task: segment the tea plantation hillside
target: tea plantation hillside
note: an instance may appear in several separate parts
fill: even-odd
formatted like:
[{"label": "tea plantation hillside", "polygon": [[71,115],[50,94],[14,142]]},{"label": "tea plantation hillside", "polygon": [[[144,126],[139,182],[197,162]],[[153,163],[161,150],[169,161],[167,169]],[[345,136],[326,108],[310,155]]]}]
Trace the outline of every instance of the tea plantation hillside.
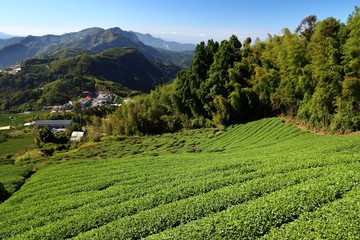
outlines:
[{"label": "tea plantation hillside", "polygon": [[[284,124],[280,119],[270,118],[228,128],[221,132],[214,130],[201,130],[186,132],[181,134],[142,138],[136,140],[140,151],[123,154],[129,148],[134,149],[134,142],[123,139],[110,143],[105,146],[95,145],[89,148],[92,158],[87,158],[78,152],[71,155],[67,161],[52,160],[57,164],[50,164],[34,173],[20,189],[0,205],[0,239],[62,239],[66,238],[85,239],[241,239],[358,239],[360,235],[360,134],[341,136],[321,136]],[[119,145],[117,155],[114,147]]]}]

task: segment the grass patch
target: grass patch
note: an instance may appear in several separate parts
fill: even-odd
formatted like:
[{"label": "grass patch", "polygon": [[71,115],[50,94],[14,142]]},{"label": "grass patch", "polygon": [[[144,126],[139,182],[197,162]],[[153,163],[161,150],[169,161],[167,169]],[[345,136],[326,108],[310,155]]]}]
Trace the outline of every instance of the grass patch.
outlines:
[{"label": "grass patch", "polygon": [[[0,157],[5,158],[7,157],[5,156],[11,156],[17,153],[28,150],[34,146],[34,141],[35,133],[31,132],[27,133],[20,132],[15,130],[10,130],[9,133],[10,137],[2,137],[0,143]],[[14,134],[12,134],[16,131],[18,133]]]},{"label": "grass patch", "polygon": [[7,126],[11,125],[12,126],[16,126],[18,125],[23,126],[24,122],[25,124],[27,120],[43,114],[49,113],[49,111],[45,110],[47,111],[37,111],[25,113],[15,114],[17,113],[11,114],[0,114],[0,126]]}]

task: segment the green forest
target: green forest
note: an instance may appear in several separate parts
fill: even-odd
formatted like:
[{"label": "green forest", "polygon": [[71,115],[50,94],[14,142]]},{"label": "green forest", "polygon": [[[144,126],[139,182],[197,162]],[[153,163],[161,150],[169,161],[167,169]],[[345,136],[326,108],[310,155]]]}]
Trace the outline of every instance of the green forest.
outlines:
[{"label": "green forest", "polygon": [[123,106],[103,122],[104,132],[122,134],[150,134],[175,131],[179,129],[215,125],[227,125],[245,122],[269,116],[280,115],[288,117],[297,123],[305,125],[308,129],[342,133],[360,130],[360,8],[356,8],[345,24],[331,17],[318,21],[316,16],[309,16],[302,20],[294,32],[286,28],[281,35],[269,35],[265,41],[257,39],[253,42],[251,38],[247,38],[242,44],[235,35],[219,43],[212,40],[198,44],[190,68],[179,72],[174,81],[153,91],[149,94],[140,96],[130,103]]}]

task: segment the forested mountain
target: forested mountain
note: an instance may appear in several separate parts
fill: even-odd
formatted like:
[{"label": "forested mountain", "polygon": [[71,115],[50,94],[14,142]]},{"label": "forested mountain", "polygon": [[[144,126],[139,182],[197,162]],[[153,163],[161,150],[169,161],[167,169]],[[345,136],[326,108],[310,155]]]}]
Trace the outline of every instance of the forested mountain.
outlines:
[{"label": "forested mountain", "polygon": [[[22,68],[21,72],[15,75],[11,74],[0,74],[0,99],[2,99],[0,106],[0,111],[15,111],[34,110],[50,104],[63,104],[70,100],[76,99],[84,91],[94,91],[98,88],[105,88],[121,97],[125,97],[135,91],[146,93],[153,89],[158,85],[163,84],[172,80],[180,68],[172,64],[163,64],[159,62],[150,62],[140,51],[135,48],[113,48],[97,54],[89,55],[85,54],[63,59],[30,59],[26,60],[21,64]],[[69,48],[69,52],[77,51]],[[57,54],[63,54],[62,51]]]},{"label": "forested mountain", "polygon": [[0,49],[0,68],[7,66],[9,66],[19,61],[19,60],[27,58],[30,54],[30,52],[29,54],[30,49],[24,45],[19,43],[15,43],[17,44],[10,45]]},{"label": "forested mountain", "polygon": [[64,49],[60,49],[49,54],[46,56],[50,59],[64,59],[81,55],[89,55],[94,54],[92,51],[81,48],[62,48]]},{"label": "forested mountain", "polygon": [[81,55],[65,59],[56,60],[49,65],[55,75],[67,75],[92,76],[98,79],[106,80],[118,83],[127,88],[137,90],[144,92],[148,92],[153,89],[158,85],[168,82],[175,77],[180,68],[173,65],[164,65],[159,63],[155,64],[146,59],[136,48],[114,48],[95,55]]},{"label": "forested mountain", "polygon": [[140,96],[132,103],[124,106],[118,110],[107,124],[113,124],[111,131],[120,134],[149,134],[174,131],[185,128],[218,124],[226,125],[245,122],[266,116],[282,114],[297,123],[301,123],[314,130],[322,130],[338,132],[360,131],[360,8],[356,8],[345,24],[331,17],[318,22],[315,16],[310,16],[304,19],[294,33],[285,28],[282,35],[269,36],[264,42],[259,40],[252,44],[249,37],[242,44],[235,35],[228,40],[224,40],[220,43],[210,40],[206,44],[202,42],[196,46],[195,55],[189,69],[179,72],[174,82],[161,87],[145,96]]},{"label": "forested mountain", "polygon": [[[100,28],[90,28],[78,32],[59,35],[31,36],[23,37],[18,37],[2,40],[0,42],[0,68],[2,68],[16,63],[26,58],[33,57],[46,57],[56,51],[60,51],[63,49],[81,49],[89,51],[93,53],[99,53],[108,49],[119,47],[134,47],[141,51],[149,60],[154,61],[170,62],[180,66],[180,65],[189,64],[192,54],[180,54],[175,57],[173,53],[159,51],[141,42],[133,32],[124,31],[119,28],[104,29]],[[12,57],[8,57],[10,53]]]}]

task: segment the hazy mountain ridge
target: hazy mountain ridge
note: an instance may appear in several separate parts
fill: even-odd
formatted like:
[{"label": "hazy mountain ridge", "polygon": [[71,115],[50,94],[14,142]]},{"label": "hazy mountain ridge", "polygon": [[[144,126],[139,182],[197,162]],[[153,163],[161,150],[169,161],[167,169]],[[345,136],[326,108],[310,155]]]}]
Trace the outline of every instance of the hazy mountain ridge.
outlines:
[{"label": "hazy mountain ridge", "polygon": [[[165,62],[171,62],[177,65],[185,67],[188,66],[192,57],[192,54],[181,54],[174,57],[174,53],[169,54],[169,52],[159,51],[153,47],[147,45],[140,41],[135,33],[121,30],[120,28],[112,28],[108,29],[96,28],[90,28],[77,32],[60,35],[29,36],[25,37],[16,37],[8,39],[2,39],[0,42],[0,68],[8,66],[30,57],[45,57],[59,50],[69,48],[74,48],[88,50],[94,53],[99,53],[111,48],[124,47],[134,47],[138,49],[151,61],[155,60]],[[179,60],[179,56],[186,59]],[[9,54],[13,55],[9,58]]]},{"label": "hazy mountain ridge", "polygon": [[155,37],[150,34],[144,34],[136,32],[134,32],[140,41],[141,41],[145,44],[155,48],[158,48],[166,50],[179,52],[190,51],[194,51],[196,46],[193,44],[187,43],[183,44],[173,41],[166,41]]},{"label": "hazy mountain ridge", "polygon": [[0,32],[0,39],[7,39],[13,37],[13,36],[6,33]]}]

